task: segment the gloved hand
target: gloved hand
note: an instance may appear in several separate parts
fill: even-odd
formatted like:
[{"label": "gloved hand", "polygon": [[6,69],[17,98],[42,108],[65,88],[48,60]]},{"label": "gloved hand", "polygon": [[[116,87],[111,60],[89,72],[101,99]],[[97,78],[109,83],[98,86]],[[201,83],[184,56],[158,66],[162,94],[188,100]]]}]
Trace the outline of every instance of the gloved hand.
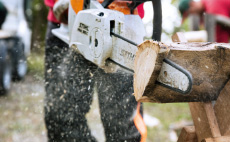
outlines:
[{"label": "gloved hand", "polygon": [[58,20],[62,23],[67,24],[68,22],[68,14],[69,0],[58,0],[55,4],[53,8],[53,10],[54,14],[57,19]]}]

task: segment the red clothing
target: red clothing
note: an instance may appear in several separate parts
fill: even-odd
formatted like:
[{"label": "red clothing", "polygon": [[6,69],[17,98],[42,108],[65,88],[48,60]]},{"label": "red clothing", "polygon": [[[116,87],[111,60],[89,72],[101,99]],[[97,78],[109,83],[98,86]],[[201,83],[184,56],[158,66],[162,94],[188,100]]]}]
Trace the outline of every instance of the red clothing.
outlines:
[{"label": "red clothing", "polygon": [[[202,2],[204,6],[205,12],[210,14],[219,15],[225,16],[230,18],[230,0],[202,0]],[[216,28],[216,41],[219,42],[223,42],[227,43],[229,42],[230,34],[230,29],[225,29],[227,28],[222,27],[219,25],[217,25]]]},{"label": "red clothing", "polygon": [[144,16],[144,6],[143,8],[144,3],[141,4],[137,7],[138,13],[141,18],[142,20]]},{"label": "red clothing", "polygon": [[44,0],[45,4],[45,5],[49,7],[49,12],[47,18],[49,21],[56,23],[60,23],[56,18],[53,12],[53,7],[55,3],[57,0]]},{"label": "red clothing", "polygon": [[[50,8],[49,11],[47,19],[52,22],[56,23],[60,23],[56,18],[53,12],[53,7],[54,5],[57,0],[44,0],[46,6],[48,6]],[[143,4],[142,4],[137,7],[139,16],[142,18],[144,17],[144,11]]]}]

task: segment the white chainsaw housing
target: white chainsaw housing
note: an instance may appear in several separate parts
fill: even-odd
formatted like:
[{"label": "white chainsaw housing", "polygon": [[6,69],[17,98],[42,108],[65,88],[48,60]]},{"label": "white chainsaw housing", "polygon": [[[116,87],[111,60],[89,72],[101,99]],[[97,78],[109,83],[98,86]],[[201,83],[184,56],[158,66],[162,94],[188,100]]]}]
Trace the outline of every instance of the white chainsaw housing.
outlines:
[{"label": "white chainsaw housing", "polygon": [[130,69],[133,69],[133,65],[135,56],[137,49],[137,47],[126,42],[111,35],[110,34],[110,29],[115,33],[132,40],[138,43],[142,43],[144,35],[143,30],[144,32],[144,27],[137,23],[142,23],[141,19],[135,15],[129,15],[125,16],[123,13],[112,10],[104,9],[91,9],[89,10],[84,10],[78,13],[77,17],[76,17],[74,25],[72,29],[72,33],[70,37],[70,46],[75,48],[87,59],[91,61],[101,67],[105,65],[105,60],[109,58],[118,63]]},{"label": "white chainsaw housing", "polygon": [[[66,29],[62,24],[61,28],[53,30],[53,33],[58,37],[64,41],[69,44],[69,46],[74,48],[88,60],[94,63],[100,67],[105,66],[105,61],[109,58],[119,64],[133,70],[134,64],[134,60],[137,49],[137,47],[120,39],[110,35],[110,30],[117,34],[137,43],[138,44],[142,43],[145,35],[145,31],[144,26],[141,19],[138,15],[125,15],[120,12],[99,7],[99,9],[93,9],[83,10],[74,15],[74,12],[70,7],[69,14],[70,21],[69,19],[68,34]],[[94,0],[95,3],[91,5],[96,5]]]}]

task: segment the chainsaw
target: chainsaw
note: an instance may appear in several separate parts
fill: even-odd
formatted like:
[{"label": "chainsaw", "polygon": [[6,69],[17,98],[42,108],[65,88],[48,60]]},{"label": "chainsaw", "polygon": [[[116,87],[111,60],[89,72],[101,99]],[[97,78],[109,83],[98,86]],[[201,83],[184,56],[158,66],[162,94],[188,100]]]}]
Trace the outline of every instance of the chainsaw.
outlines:
[{"label": "chainsaw", "polygon": [[[144,41],[145,31],[144,25],[139,15],[129,14],[131,15],[126,15],[121,12],[113,10],[107,8],[114,0],[106,0],[101,3],[93,0],[89,1],[85,0],[83,6],[84,7],[75,7],[82,4],[77,1],[71,0],[69,4],[68,13],[68,24],[61,24],[60,28],[52,30],[52,33],[71,47],[84,56],[88,60],[92,62],[101,68],[105,69],[109,68],[112,72],[116,70],[117,67],[124,69],[132,73],[134,69],[134,61],[138,45]],[[192,87],[192,77],[189,72],[184,69],[173,62],[167,59],[165,59],[162,66],[168,73],[173,72],[173,74],[177,73],[183,78],[187,80],[183,87],[173,85],[166,80],[170,80],[174,82],[179,82],[173,84],[181,84],[182,80],[178,80],[176,77],[168,79],[160,73],[158,78],[158,83],[163,86],[179,92],[185,95],[189,93]],[[161,32],[162,15],[161,8],[161,0],[152,0],[154,12],[153,33],[152,39],[160,42]],[[137,6],[145,1],[132,0],[134,1],[129,1],[129,5],[131,14]]]}]

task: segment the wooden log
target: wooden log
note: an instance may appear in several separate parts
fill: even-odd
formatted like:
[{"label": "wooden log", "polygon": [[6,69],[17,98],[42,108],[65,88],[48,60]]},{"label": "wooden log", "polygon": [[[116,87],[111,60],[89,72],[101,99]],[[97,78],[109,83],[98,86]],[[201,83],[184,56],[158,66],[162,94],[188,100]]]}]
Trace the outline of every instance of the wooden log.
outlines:
[{"label": "wooden log", "polygon": [[221,136],[218,124],[215,116],[213,107],[211,102],[207,103],[189,103],[191,113],[194,124],[196,131],[196,133],[198,138],[198,142],[201,142],[203,139],[213,137],[211,138],[219,137]]},{"label": "wooden log", "polygon": [[174,42],[207,42],[207,32],[203,30],[201,31],[193,31],[187,32],[181,33],[183,32],[178,32],[172,36],[173,43]]},{"label": "wooden log", "polygon": [[183,127],[183,129],[182,129],[179,137],[177,142],[198,142],[197,137],[195,130],[195,127],[193,126],[185,126],[187,127]]},{"label": "wooden log", "polygon": [[224,88],[222,90],[218,98],[214,107],[214,109],[218,124],[220,129],[221,135],[226,136],[230,135],[230,81],[228,81]]},{"label": "wooden log", "polygon": [[[158,43],[151,41],[146,41],[140,45],[136,55],[134,69],[134,94],[137,101],[142,102],[157,102],[161,103],[178,102],[203,102],[216,100],[220,92],[229,78],[230,74],[230,58],[228,58],[230,55],[230,44],[216,43],[172,43],[166,45],[162,43]],[[164,58],[167,58],[179,65],[191,73],[193,80],[192,89],[190,93],[186,94],[182,94],[173,90],[164,87],[160,85],[156,84],[156,80],[160,72],[161,68],[162,62]],[[162,49],[167,51],[168,52],[163,52]],[[155,52],[159,49],[159,53]],[[166,49],[170,49],[169,53]],[[154,56],[157,54],[157,57]],[[153,56],[155,57],[148,57]]]},{"label": "wooden log", "polygon": [[[172,37],[172,41],[175,42],[188,42],[188,41],[184,35],[183,33],[177,33],[179,32],[175,33]],[[195,139],[193,139],[193,141],[198,142],[197,136],[195,131],[195,127],[193,125],[190,129],[190,133],[195,133],[195,136],[193,135]],[[178,142],[184,142],[188,140],[186,139],[181,139],[183,138],[180,138],[184,136],[180,136],[178,140]],[[197,102],[190,102],[189,105],[191,107],[195,105],[195,107]],[[182,131],[183,133],[183,128]],[[183,134],[182,132],[181,135]],[[193,114],[192,116],[194,116]],[[188,133],[188,130],[187,131]]]},{"label": "wooden log", "polygon": [[[166,52],[159,53],[160,49],[160,47],[157,42],[148,40],[149,41],[146,41],[138,47],[138,51],[141,51],[136,53],[136,58],[139,60],[135,60],[134,69],[135,73],[134,74],[134,88],[135,96],[137,100],[142,99],[143,101],[144,97],[145,96],[142,96],[144,89],[145,91],[145,86],[148,86],[148,84],[156,83],[155,82],[160,72],[161,65],[164,58],[168,54],[168,50],[169,51],[167,47],[161,49],[165,49]],[[145,47],[147,46],[148,48]]]},{"label": "wooden log", "polygon": [[[194,124],[196,127],[196,137],[197,139],[197,135],[200,140],[206,137],[217,137],[221,135],[214,112],[211,102],[207,103],[190,102],[189,105],[191,111],[191,115],[193,119],[194,123]],[[180,34],[176,33],[175,36],[176,34],[178,38],[172,39],[175,43],[175,39],[182,41],[179,39],[184,39],[183,42],[187,42],[186,39],[183,34]],[[195,126],[194,128],[194,133],[195,131]]]},{"label": "wooden log", "polygon": [[230,136],[220,136],[222,137],[212,138],[208,138],[201,141],[203,142],[230,142]]},{"label": "wooden log", "polygon": [[193,31],[185,32],[184,34],[185,38],[189,41],[187,42],[207,42],[208,37],[207,32],[208,31],[202,30],[200,31]]},{"label": "wooden log", "polygon": [[172,41],[175,42],[188,42],[188,41],[184,35],[184,33],[182,32],[178,32],[172,36]]}]

